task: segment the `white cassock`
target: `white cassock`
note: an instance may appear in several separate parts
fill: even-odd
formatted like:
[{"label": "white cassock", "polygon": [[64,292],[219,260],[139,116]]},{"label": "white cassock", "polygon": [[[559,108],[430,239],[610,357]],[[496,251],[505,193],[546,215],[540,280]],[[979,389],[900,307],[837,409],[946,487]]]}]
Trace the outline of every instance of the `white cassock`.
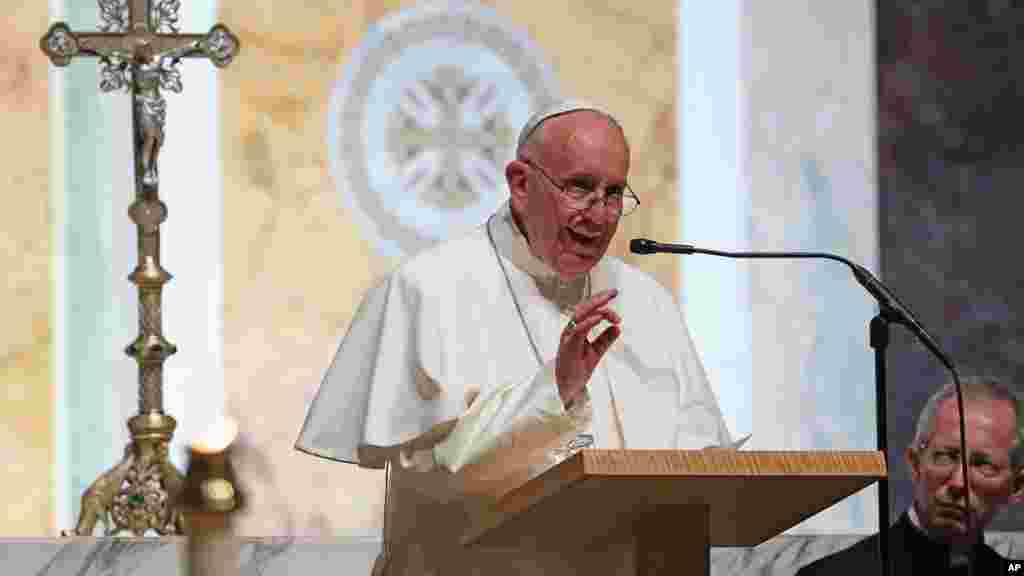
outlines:
[{"label": "white cassock", "polygon": [[[652,278],[617,259],[606,256],[588,275],[570,283],[560,282],[552,270],[532,254],[511,218],[508,203],[484,225],[466,236],[443,243],[412,258],[366,295],[312,404],[295,447],[324,458],[378,468],[390,463],[385,524],[388,575],[515,574],[632,574],[630,545],[577,554],[550,554],[527,550],[479,550],[459,546],[472,516],[494,499],[553,465],[590,440],[595,448],[690,449],[728,445],[730,436],[674,298]],[[594,371],[584,400],[565,410],[553,377],[559,339],[574,306],[587,296],[611,287],[620,291],[609,306],[622,316],[621,334]]]}]

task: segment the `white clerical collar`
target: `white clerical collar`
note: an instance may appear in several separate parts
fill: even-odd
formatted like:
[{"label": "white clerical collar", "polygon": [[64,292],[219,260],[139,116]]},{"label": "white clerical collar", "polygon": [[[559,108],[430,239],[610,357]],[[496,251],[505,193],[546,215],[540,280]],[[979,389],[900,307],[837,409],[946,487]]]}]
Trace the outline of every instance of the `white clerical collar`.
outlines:
[{"label": "white clerical collar", "polygon": [[533,278],[542,294],[550,300],[557,303],[563,309],[574,305],[583,299],[588,281],[587,275],[582,275],[578,278],[568,282],[562,281],[555,270],[534,255],[531,251],[526,238],[515,223],[511,211],[510,202],[506,201],[488,223],[498,251],[516,267]]},{"label": "white clerical collar", "polygon": [[534,278],[547,282],[553,281],[557,277],[557,273],[547,264],[535,256],[530,250],[527,240],[514,221],[511,210],[510,201],[506,201],[494,216],[491,229],[500,252],[516,266]]},{"label": "white clerical collar", "polygon": [[908,511],[908,516],[912,525],[916,528],[919,533],[925,534],[925,532],[921,525],[916,512],[916,508],[911,504]]},{"label": "white clerical collar", "polygon": [[[957,545],[955,546],[950,546],[950,566],[966,565],[968,561],[968,555],[971,547],[967,545]],[[918,517],[915,506],[912,503],[908,511],[908,516],[911,524],[918,532],[930,540],[935,541],[926,531],[922,526]]]}]

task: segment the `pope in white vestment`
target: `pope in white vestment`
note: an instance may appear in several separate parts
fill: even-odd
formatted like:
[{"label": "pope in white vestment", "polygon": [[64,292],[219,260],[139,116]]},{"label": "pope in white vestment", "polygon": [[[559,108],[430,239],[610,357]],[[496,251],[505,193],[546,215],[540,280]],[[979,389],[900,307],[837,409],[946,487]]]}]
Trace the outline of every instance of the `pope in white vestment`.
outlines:
[{"label": "pope in white vestment", "polygon": [[[505,169],[512,199],[471,234],[439,244],[406,262],[365,296],[311,406],[295,447],[313,455],[368,467],[389,467],[385,517],[385,550],[374,571],[398,576],[433,574],[632,574],[631,543],[602,543],[601,549],[559,554],[530,550],[483,550],[463,548],[459,542],[474,515],[497,498],[583,447],[614,449],[691,449],[729,445],[730,437],[678,307],[670,294],[649,276],[615,258],[604,255],[627,198],[628,145],[615,119],[595,106],[570,101],[535,115],[522,131],[516,159]],[[604,198],[592,198],[603,186]]]}]

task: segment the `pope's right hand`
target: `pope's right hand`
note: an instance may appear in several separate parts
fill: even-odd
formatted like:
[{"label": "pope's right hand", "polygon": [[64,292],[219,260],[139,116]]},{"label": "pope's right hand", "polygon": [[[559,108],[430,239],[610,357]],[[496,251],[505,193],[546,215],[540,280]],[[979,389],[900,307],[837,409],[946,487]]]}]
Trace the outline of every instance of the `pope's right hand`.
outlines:
[{"label": "pope's right hand", "polygon": [[[618,290],[606,290],[594,295],[576,306],[572,315],[572,320],[566,327],[561,336],[556,360],[555,377],[563,403],[566,407],[579,399],[600,359],[622,332],[620,328],[621,318],[617,313],[607,307],[608,303],[617,296]],[[588,339],[589,332],[603,320],[607,320],[611,325],[592,341]]]}]

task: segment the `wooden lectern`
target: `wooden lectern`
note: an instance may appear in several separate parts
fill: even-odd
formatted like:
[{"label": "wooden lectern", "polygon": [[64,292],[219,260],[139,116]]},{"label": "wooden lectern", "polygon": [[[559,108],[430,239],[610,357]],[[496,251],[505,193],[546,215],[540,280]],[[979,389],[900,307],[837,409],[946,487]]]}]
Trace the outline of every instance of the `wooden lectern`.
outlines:
[{"label": "wooden lectern", "polygon": [[581,451],[501,498],[492,509],[481,516],[462,540],[469,547],[532,548],[540,550],[600,550],[611,542],[632,541],[638,575],[709,574],[709,547],[754,547],[887,475],[886,462],[881,451],[745,452],[719,449],[697,450],[587,450]]}]

